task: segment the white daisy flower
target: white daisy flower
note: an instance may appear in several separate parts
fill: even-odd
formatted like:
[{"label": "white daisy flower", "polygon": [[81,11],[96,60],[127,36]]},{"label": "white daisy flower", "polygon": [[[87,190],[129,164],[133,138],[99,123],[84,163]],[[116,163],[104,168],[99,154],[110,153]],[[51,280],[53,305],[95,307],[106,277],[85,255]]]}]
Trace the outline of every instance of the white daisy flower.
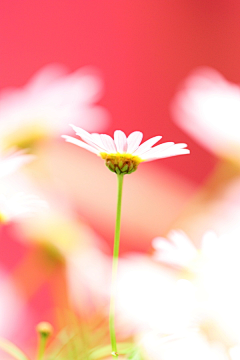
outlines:
[{"label": "white daisy flower", "polygon": [[106,109],[96,103],[100,100],[103,92],[103,83],[97,72],[94,68],[83,68],[69,74],[64,66],[55,64],[50,64],[39,70],[29,81],[26,85],[21,88],[17,88],[3,89],[0,94],[0,139],[2,144],[6,149],[16,144],[20,147],[25,148],[32,144],[34,140],[45,138],[49,136],[55,136],[65,131],[70,119],[72,121],[85,126],[89,130],[102,128],[108,121],[109,115]]},{"label": "white daisy flower", "polygon": [[114,139],[108,135],[104,134],[97,134],[95,133],[91,134],[81,128],[71,125],[70,126],[75,130],[76,134],[80,136],[82,140],[77,139],[67,135],[62,136],[66,141],[79,146],[99,156],[106,161],[106,166],[112,171],[118,174],[129,174],[135,171],[140,162],[152,161],[162,158],[191,153],[186,147],[188,145],[184,143],[175,144],[174,142],[168,142],[152,147],[163,137],[159,136],[156,136],[148,140],[141,144],[143,136],[142,132],[136,131],[132,133],[127,137],[126,137],[125,133],[120,130],[116,130],[114,133]]},{"label": "white daisy flower", "polygon": [[171,230],[168,235],[168,239],[161,237],[157,237],[153,239],[152,245],[155,250],[153,257],[156,260],[173,266],[177,268],[185,268],[194,272],[199,271],[199,266],[203,265],[203,261],[207,258],[214,253],[216,247],[218,243],[218,238],[216,234],[211,231],[207,231],[203,236],[201,249],[199,250],[196,248],[190,239],[183,231],[179,230]]},{"label": "white daisy flower", "polygon": [[240,264],[239,260],[240,252],[239,234],[234,232],[225,234],[218,236],[213,232],[209,231],[204,234],[199,250],[195,247],[187,236],[182,232],[173,231],[168,235],[169,241],[163,238],[156,238],[153,243],[156,252],[154,256],[157,260],[179,268],[181,277],[190,277],[191,282],[196,290],[196,313],[193,319],[196,326],[211,340],[215,339],[229,347],[235,344],[240,344],[240,314],[239,305],[240,301],[239,282]]},{"label": "white daisy flower", "polygon": [[228,81],[219,73],[215,70],[207,67],[203,67],[195,70],[189,75],[180,88],[175,97],[172,104],[172,110],[173,116],[177,123],[200,143],[208,149],[222,156],[239,157],[240,137],[239,127],[240,121],[240,86]]},{"label": "white daisy flower", "polygon": [[191,241],[183,231],[172,230],[168,235],[168,239],[161,237],[157,237],[153,239],[152,246],[156,250],[153,256],[155,260],[163,262],[178,267],[188,267],[197,256],[198,253],[196,248]]}]

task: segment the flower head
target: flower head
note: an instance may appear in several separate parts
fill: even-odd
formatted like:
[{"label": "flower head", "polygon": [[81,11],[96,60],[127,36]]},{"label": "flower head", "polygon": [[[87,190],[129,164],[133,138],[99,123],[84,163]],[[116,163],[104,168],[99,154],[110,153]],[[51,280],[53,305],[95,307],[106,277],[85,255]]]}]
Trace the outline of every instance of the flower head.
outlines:
[{"label": "flower head", "polygon": [[84,130],[71,124],[76,134],[80,136],[82,140],[77,139],[67,135],[62,136],[66,141],[79,146],[99,156],[106,161],[106,166],[112,171],[118,174],[129,174],[137,170],[139,163],[183,154],[188,154],[190,151],[186,149],[187,144],[183,143],[176,144],[173,142],[167,142],[153,147],[161,138],[161,136],[156,136],[142,143],[143,133],[138,131],[132,132],[127,138],[125,133],[120,130],[116,130],[114,133],[114,139],[108,135],[104,134],[97,134],[95,133],[91,134]]},{"label": "flower head", "polygon": [[100,129],[107,123],[109,116],[105,108],[97,104],[102,95],[103,89],[103,83],[96,70],[89,67],[80,69],[69,74],[63,65],[51,64],[39,70],[29,81],[24,87],[20,88],[3,89],[0,94],[0,139],[1,143],[4,148],[10,148],[16,145],[21,148],[28,148],[37,141],[51,136],[55,136],[65,130],[69,120],[75,121],[89,129]]},{"label": "flower head", "polygon": [[201,245],[198,250],[184,232],[180,231],[171,231],[168,236],[169,240],[162,238],[154,238],[153,245],[156,251],[154,255],[155,259],[168,264],[180,270],[179,274],[182,279],[190,277],[196,296],[196,314],[192,317],[193,322],[206,337],[211,341],[217,341],[228,347],[240,342],[240,313],[239,308],[240,296],[238,284],[239,280],[240,265],[239,258],[240,254],[239,233],[234,231],[217,236],[214,232],[210,231],[206,232],[203,236]]},{"label": "flower head", "polygon": [[37,325],[36,330],[42,338],[43,337],[48,338],[52,333],[53,332],[53,328],[51,324],[47,322],[41,322]]}]

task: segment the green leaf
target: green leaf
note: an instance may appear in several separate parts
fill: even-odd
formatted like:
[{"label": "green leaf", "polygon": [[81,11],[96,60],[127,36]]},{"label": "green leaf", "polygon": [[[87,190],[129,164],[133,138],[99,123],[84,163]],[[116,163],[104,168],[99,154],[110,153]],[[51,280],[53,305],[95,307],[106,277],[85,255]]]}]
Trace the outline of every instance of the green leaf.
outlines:
[{"label": "green leaf", "polygon": [[0,338],[0,348],[6,352],[7,353],[14,357],[15,359],[20,360],[29,360],[27,356],[15,345],[9,341],[5,339]]}]

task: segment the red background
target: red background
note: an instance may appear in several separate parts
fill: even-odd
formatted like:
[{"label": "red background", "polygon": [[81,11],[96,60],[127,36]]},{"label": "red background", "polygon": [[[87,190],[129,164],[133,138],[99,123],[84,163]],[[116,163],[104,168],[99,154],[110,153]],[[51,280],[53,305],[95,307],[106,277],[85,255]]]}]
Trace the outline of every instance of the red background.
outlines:
[{"label": "red background", "polygon": [[101,71],[105,85],[105,94],[101,102],[111,112],[112,120],[107,131],[110,135],[117,127],[128,133],[134,130],[142,130],[146,138],[159,134],[163,136],[163,141],[187,142],[191,151],[191,157],[172,158],[155,163],[155,166],[164,166],[179,172],[195,182],[201,182],[216,162],[213,156],[205,151],[176,126],[171,118],[169,109],[171,101],[178,86],[191,70],[198,66],[203,65],[214,67],[231,81],[240,82],[239,66],[240,60],[240,2],[236,0],[200,1],[184,0],[178,1],[144,0],[119,1],[115,0],[87,1],[43,0],[39,1],[27,0],[0,0],[0,56],[1,60],[0,75],[0,88],[24,85],[31,76],[44,65],[55,62],[67,65],[71,71],[85,65],[94,65]]}]

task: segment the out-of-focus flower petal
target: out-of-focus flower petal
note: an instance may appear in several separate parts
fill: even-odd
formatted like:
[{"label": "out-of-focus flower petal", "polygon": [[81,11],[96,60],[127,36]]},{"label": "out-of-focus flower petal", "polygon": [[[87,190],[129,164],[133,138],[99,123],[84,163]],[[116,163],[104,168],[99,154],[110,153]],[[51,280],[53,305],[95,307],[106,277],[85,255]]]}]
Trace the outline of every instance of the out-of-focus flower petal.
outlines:
[{"label": "out-of-focus flower petal", "polygon": [[9,151],[4,155],[2,154],[0,158],[0,178],[9,175],[25,164],[26,164],[32,161],[35,157],[35,156],[28,154],[24,153],[24,151],[16,151],[13,150]]},{"label": "out-of-focus flower petal", "polygon": [[185,81],[173,100],[172,109],[173,116],[178,124],[198,141],[207,148],[218,154],[235,158],[239,158],[240,136],[239,128],[240,120],[240,86],[227,81],[222,75],[215,70],[207,67],[194,70]]},{"label": "out-of-focus flower petal", "polygon": [[186,331],[173,336],[167,336],[165,337],[155,332],[151,332],[147,333],[142,337],[141,344],[147,356],[153,360],[177,360],[175,359],[184,360],[204,360],[202,359],[211,360],[229,360],[229,356],[225,348],[221,344],[209,343],[203,335],[195,331]]},{"label": "out-of-focus flower petal", "polygon": [[168,235],[169,240],[161,237],[157,237],[154,239],[152,244],[155,250],[154,257],[156,260],[171,264],[180,267],[184,267],[188,268],[194,261],[198,255],[197,250],[194,246],[191,241],[183,231],[171,231]]},{"label": "out-of-focus flower petal", "polygon": [[37,139],[39,137],[57,135],[62,132],[70,121],[81,124],[88,129],[97,129],[101,128],[105,125],[109,118],[108,112],[102,107],[94,103],[100,99],[102,94],[103,84],[101,79],[97,71],[89,67],[78,70],[68,75],[65,68],[60,65],[49,65],[42,69],[21,89],[9,89],[3,91],[0,97],[0,140],[4,147],[9,147],[14,144],[23,146],[26,143],[30,142],[31,138]]},{"label": "out-of-focus flower petal", "polygon": [[23,192],[19,192],[13,195],[8,195],[0,194],[0,217],[2,222],[5,222],[18,219],[22,217],[29,217],[47,209],[48,206],[46,201],[41,200],[38,196],[25,194]]}]

